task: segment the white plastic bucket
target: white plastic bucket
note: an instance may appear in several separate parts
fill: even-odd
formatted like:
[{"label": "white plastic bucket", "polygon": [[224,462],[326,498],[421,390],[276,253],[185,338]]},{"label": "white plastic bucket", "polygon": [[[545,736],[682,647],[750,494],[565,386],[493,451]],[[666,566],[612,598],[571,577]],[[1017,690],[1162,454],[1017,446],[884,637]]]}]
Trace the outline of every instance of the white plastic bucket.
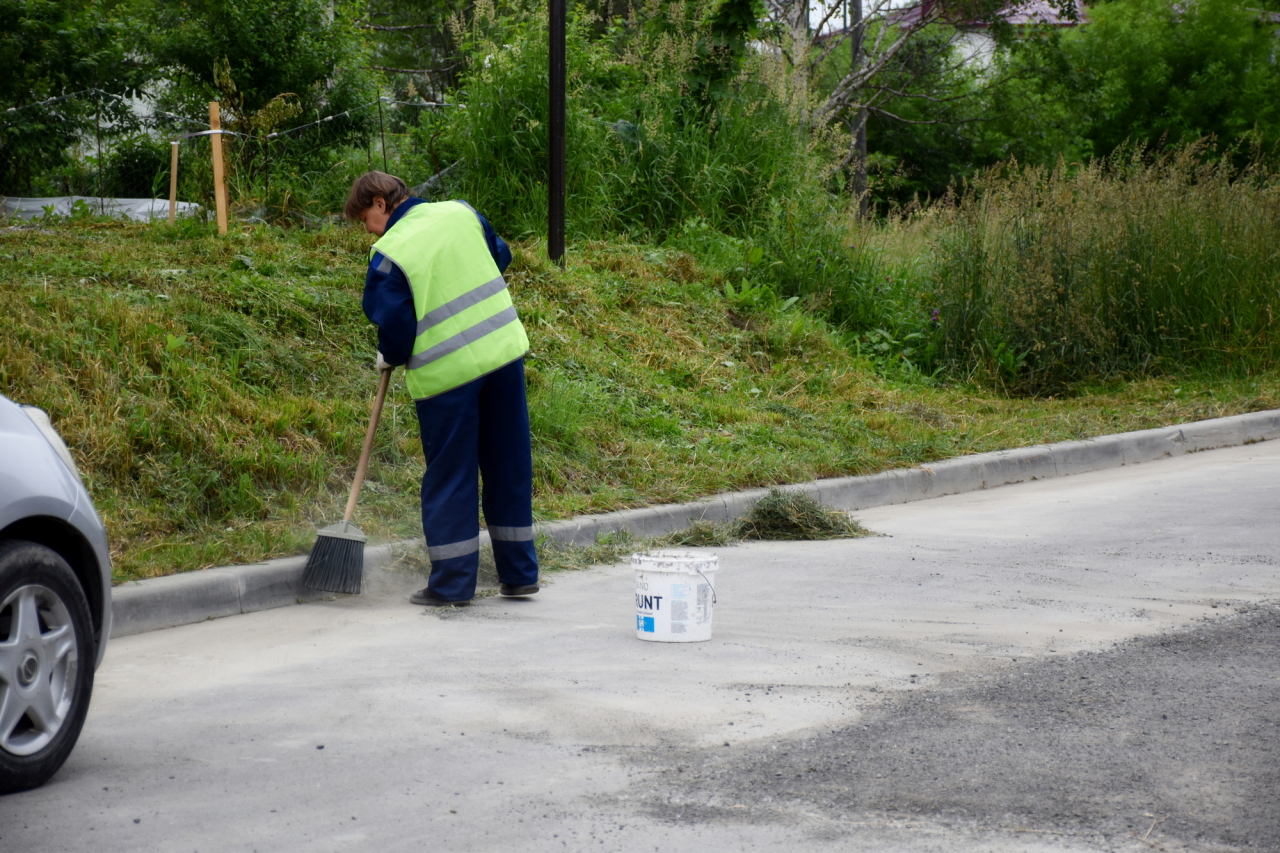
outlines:
[{"label": "white plastic bucket", "polygon": [[695,642],[711,639],[713,610],[715,601],[714,575],[718,567],[718,556],[670,551],[658,551],[633,554],[631,560],[635,575],[636,595],[636,630],[638,639],[660,642]]}]

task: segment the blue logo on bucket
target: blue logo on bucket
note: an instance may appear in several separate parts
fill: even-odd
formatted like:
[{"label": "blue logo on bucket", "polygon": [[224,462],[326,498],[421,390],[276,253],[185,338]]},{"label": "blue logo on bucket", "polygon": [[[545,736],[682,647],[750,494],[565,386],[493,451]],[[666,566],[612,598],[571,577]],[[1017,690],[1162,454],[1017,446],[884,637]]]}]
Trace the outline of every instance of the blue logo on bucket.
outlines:
[{"label": "blue logo on bucket", "polygon": [[651,633],[655,632],[655,626],[654,617],[648,617],[637,615],[637,630],[643,632]]}]

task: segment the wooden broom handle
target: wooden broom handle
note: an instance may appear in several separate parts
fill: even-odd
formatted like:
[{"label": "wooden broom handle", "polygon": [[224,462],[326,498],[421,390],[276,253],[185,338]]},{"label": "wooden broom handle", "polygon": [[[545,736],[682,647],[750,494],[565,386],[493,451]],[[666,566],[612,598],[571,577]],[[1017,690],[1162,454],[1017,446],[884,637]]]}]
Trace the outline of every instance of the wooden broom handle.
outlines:
[{"label": "wooden broom handle", "polygon": [[393,368],[387,368],[382,371],[371,417],[343,518],[344,523],[350,522],[354,513],[358,496],[364,480],[373,443]]}]

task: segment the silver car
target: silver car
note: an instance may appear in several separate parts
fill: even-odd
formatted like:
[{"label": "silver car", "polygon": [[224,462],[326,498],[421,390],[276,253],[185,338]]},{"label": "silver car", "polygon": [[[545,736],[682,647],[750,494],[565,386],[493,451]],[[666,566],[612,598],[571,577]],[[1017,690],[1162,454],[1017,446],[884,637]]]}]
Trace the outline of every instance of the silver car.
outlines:
[{"label": "silver car", "polygon": [[0,395],[0,794],[40,786],[62,766],[80,734],[89,704],[95,669],[103,657],[111,623],[111,572],[105,530],[84,487],[70,453],[42,410],[18,405]]}]

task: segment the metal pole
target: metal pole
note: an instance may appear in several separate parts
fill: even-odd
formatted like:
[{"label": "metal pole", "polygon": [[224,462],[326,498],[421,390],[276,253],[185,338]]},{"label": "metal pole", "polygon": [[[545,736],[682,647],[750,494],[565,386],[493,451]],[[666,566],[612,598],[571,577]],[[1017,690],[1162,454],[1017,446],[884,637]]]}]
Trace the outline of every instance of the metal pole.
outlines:
[{"label": "metal pole", "polygon": [[566,0],[549,0],[549,105],[548,128],[548,252],[550,259],[563,267],[564,263],[566,173]]}]

